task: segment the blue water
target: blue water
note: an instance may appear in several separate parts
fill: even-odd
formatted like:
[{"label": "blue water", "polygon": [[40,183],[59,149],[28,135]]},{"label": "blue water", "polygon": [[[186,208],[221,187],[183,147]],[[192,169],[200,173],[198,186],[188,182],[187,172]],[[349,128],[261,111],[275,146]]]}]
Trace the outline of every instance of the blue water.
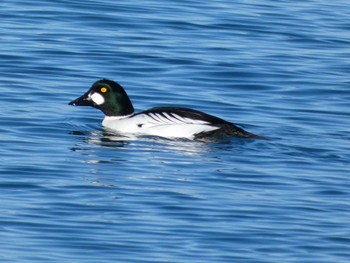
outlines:
[{"label": "blue water", "polygon": [[[0,2],[0,79],[1,103],[0,262],[303,262],[350,262],[350,87],[350,10],[348,1],[283,1],[196,1],[132,1],[80,1],[6,0]],[[92,108],[70,107],[67,103],[86,92],[92,83],[101,78],[109,78],[120,82],[126,89],[138,111],[160,105],[175,105],[195,108],[231,121],[254,133],[269,137],[265,140],[224,139],[208,143],[154,138],[141,138],[137,140],[121,140],[101,128],[102,113]]]}]

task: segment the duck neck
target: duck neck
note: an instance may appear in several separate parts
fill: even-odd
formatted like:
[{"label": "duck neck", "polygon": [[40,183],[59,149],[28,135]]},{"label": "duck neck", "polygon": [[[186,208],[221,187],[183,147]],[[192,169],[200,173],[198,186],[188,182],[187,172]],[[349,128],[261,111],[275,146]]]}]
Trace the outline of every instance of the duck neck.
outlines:
[{"label": "duck neck", "polygon": [[107,103],[100,106],[99,107],[99,108],[106,116],[111,117],[122,117],[132,115],[134,112],[134,108],[129,98],[127,97],[123,99],[123,100],[112,103]]}]

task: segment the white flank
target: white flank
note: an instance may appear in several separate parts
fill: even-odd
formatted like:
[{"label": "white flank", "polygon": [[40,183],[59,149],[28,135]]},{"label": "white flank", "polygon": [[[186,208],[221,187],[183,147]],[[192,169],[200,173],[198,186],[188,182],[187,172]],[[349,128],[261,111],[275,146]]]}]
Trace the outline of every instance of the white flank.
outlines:
[{"label": "white flank", "polygon": [[90,97],[94,102],[94,103],[98,105],[102,105],[105,101],[104,97],[100,94],[95,92],[96,93],[91,94]]},{"label": "white flank", "polygon": [[218,129],[220,127],[211,126],[208,122],[181,117],[177,115],[171,115],[167,113],[162,116],[161,114],[149,113],[149,115],[143,114],[132,116],[110,117],[106,116],[102,124],[104,126],[114,130],[124,135],[130,134],[141,135],[149,135],[173,138],[186,138],[193,139],[196,133],[206,132]]}]

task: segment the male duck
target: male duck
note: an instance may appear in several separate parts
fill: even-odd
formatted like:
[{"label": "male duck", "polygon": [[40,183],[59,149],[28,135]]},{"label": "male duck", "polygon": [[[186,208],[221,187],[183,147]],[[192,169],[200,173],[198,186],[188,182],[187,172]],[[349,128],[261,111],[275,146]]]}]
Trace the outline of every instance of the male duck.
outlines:
[{"label": "male duck", "polygon": [[231,123],[219,118],[193,109],[173,107],[157,107],[135,114],[133,106],[127,94],[121,85],[111,80],[103,79],[94,83],[90,89],[85,94],[69,103],[69,105],[78,106],[91,106],[101,110],[105,115],[102,125],[107,128],[112,129],[123,135],[131,134],[140,135],[149,135],[170,138],[179,138],[198,139],[215,136],[233,136],[245,138],[257,138],[259,137],[240,128]]}]

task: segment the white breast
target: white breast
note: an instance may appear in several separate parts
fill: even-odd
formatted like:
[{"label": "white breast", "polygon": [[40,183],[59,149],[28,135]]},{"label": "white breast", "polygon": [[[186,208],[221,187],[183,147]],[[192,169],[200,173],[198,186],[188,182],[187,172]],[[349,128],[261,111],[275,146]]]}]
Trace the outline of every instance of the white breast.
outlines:
[{"label": "white breast", "polygon": [[103,121],[102,125],[106,127],[114,130],[121,134],[150,135],[171,138],[186,138],[193,139],[195,134],[216,130],[219,127],[212,126],[206,121],[192,119],[180,116],[176,114],[164,112],[165,113],[154,113],[140,114],[132,116],[118,117],[108,117],[107,115]]}]

